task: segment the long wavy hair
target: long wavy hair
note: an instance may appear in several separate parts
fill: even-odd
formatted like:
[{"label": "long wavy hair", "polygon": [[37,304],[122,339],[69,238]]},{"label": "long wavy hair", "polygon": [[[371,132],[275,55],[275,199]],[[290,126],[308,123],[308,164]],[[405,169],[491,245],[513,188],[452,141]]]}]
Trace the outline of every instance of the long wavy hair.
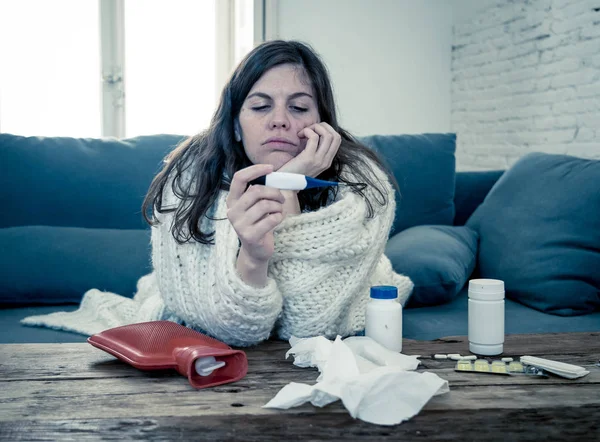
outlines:
[{"label": "long wavy hair", "polygon": [[[274,40],[261,44],[251,51],[236,68],[222,92],[219,104],[208,129],[183,141],[166,157],[163,168],[152,181],[142,206],[144,218],[151,226],[159,222],[154,214],[175,212],[172,233],[178,244],[193,240],[206,244],[214,244],[214,232],[203,232],[200,228],[202,220],[216,201],[219,191],[229,189],[230,179],[237,171],[252,164],[246,154],[242,142],[236,142],[234,135],[234,123],[251,88],[269,70],[282,64],[293,64],[303,69],[315,92],[320,120],[327,123],[342,136],[341,144],[331,166],[319,175],[320,179],[348,183],[353,191],[365,198],[368,206],[368,216],[373,217],[373,204],[363,190],[368,186],[372,186],[378,204],[387,205],[387,196],[380,182],[376,180],[368,160],[380,166],[397,189],[397,183],[373,151],[360,143],[349,133],[339,126],[331,82],[325,65],[309,45],[295,41]],[[310,189],[299,192],[298,197],[301,210],[315,210],[326,205],[337,193],[337,187]],[[164,207],[163,202],[164,187],[170,184],[173,192],[182,202],[176,207]],[[360,181],[351,183],[342,174],[343,168]]]}]

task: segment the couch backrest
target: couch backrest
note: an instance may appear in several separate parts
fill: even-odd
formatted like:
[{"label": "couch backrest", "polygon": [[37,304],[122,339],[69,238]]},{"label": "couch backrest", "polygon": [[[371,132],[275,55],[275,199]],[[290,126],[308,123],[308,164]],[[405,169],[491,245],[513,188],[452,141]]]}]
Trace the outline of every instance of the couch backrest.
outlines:
[{"label": "couch backrest", "polygon": [[0,133],[0,205],[2,212],[0,219],[0,227],[31,225],[126,229],[147,228],[141,214],[141,203],[155,174],[159,171],[164,157],[185,137],[177,135],[164,135],[144,136],[128,139],[83,139],[60,137],[25,137]]},{"label": "couch backrest", "polygon": [[489,191],[504,172],[501,170],[493,171],[473,171],[457,172],[456,176],[454,200],[455,211],[454,224],[458,226],[464,225],[476,208],[482,203]]},{"label": "couch backrest", "polygon": [[[98,228],[135,229],[148,227],[141,216],[141,204],[152,179],[161,167],[164,156],[186,137],[179,135],[153,135],[119,140],[112,138],[103,139],[56,137],[25,137],[0,133],[0,206],[4,210],[0,220],[0,227],[36,225]],[[503,172],[458,172],[454,187],[454,134],[431,134],[427,135],[381,136],[366,137],[361,140],[378,151],[392,168],[403,193],[399,197],[394,231],[399,231],[411,226],[426,223],[451,224],[462,226]]]},{"label": "couch backrest", "polygon": [[360,141],[377,152],[383,161],[393,174],[399,186],[400,192],[396,194],[396,212],[391,234],[393,234],[417,225],[430,224],[452,225],[454,217],[455,161],[456,135],[452,133],[439,133],[435,134],[379,135],[361,137]]}]

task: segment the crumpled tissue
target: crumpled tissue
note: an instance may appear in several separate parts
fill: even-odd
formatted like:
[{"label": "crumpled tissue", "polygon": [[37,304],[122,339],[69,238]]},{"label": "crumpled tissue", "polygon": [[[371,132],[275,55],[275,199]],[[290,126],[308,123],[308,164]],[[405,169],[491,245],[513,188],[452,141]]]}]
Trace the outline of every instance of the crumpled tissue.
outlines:
[{"label": "crumpled tissue", "polygon": [[352,417],[375,424],[386,425],[398,424],[415,416],[434,395],[449,392],[448,382],[429,372],[418,373],[413,371],[419,364],[417,357],[404,355],[387,349],[368,337],[350,337],[343,340],[338,336],[333,342],[319,335],[319,337],[300,339],[293,337],[290,340],[291,349],[286,353],[286,360],[290,354],[294,355],[294,365],[302,367],[317,367],[320,373],[315,385],[310,385],[292,382],[285,386],[263,407],[285,409],[297,406],[309,401],[315,406],[322,407],[340,399]]}]

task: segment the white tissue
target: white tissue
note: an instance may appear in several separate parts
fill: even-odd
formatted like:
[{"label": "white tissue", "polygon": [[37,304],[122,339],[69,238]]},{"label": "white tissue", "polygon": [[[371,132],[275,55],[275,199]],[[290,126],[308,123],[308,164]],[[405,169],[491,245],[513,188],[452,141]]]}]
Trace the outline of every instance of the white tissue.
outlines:
[{"label": "white tissue", "polygon": [[285,358],[287,359],[291,353],[295,356],[294,365],[301,367],[317,367],[321,373],[331,351],[332,345],[331,341],[321,336],[307,339],[299,339],[292,336],[290,340],[291,349],[286,353]]},{"label": "white tissue", "polygon": [[302,367],[317,367],[320,372],[316,385],[290,383],[283,388],[263,407],[286,409],[309,402],[315,406],[323,407],[340,399],[352,416],[368,422],[384,425],[399,424],[417,414],[432,396],[449,391],[448,382],[429,372],[420,373],[414,372],[419,363],[418,358],[390,351],[368,337],[351,337],[343,340],[338,336],[333,343],[323,337],[299,339],[293,337],[289,340],[292,347],[286,354],[286,358],[291,354],[295,356],[294,365]]}]

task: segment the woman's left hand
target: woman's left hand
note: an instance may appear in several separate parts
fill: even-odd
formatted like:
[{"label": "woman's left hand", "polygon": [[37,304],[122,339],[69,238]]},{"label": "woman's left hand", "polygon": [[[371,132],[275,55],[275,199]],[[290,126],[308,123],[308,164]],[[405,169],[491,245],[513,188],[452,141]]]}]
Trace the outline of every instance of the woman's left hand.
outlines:
[{"label": "woman's left hand", "polygon": [[341,137],[328,123],[322,122],[305,127],[298,134],[299,137],[308,139],[305,149],[295,157],[281,167],[278,171],[297,173],[312,177],[316,177],[330,167],[337,153],[341,143]]}]

